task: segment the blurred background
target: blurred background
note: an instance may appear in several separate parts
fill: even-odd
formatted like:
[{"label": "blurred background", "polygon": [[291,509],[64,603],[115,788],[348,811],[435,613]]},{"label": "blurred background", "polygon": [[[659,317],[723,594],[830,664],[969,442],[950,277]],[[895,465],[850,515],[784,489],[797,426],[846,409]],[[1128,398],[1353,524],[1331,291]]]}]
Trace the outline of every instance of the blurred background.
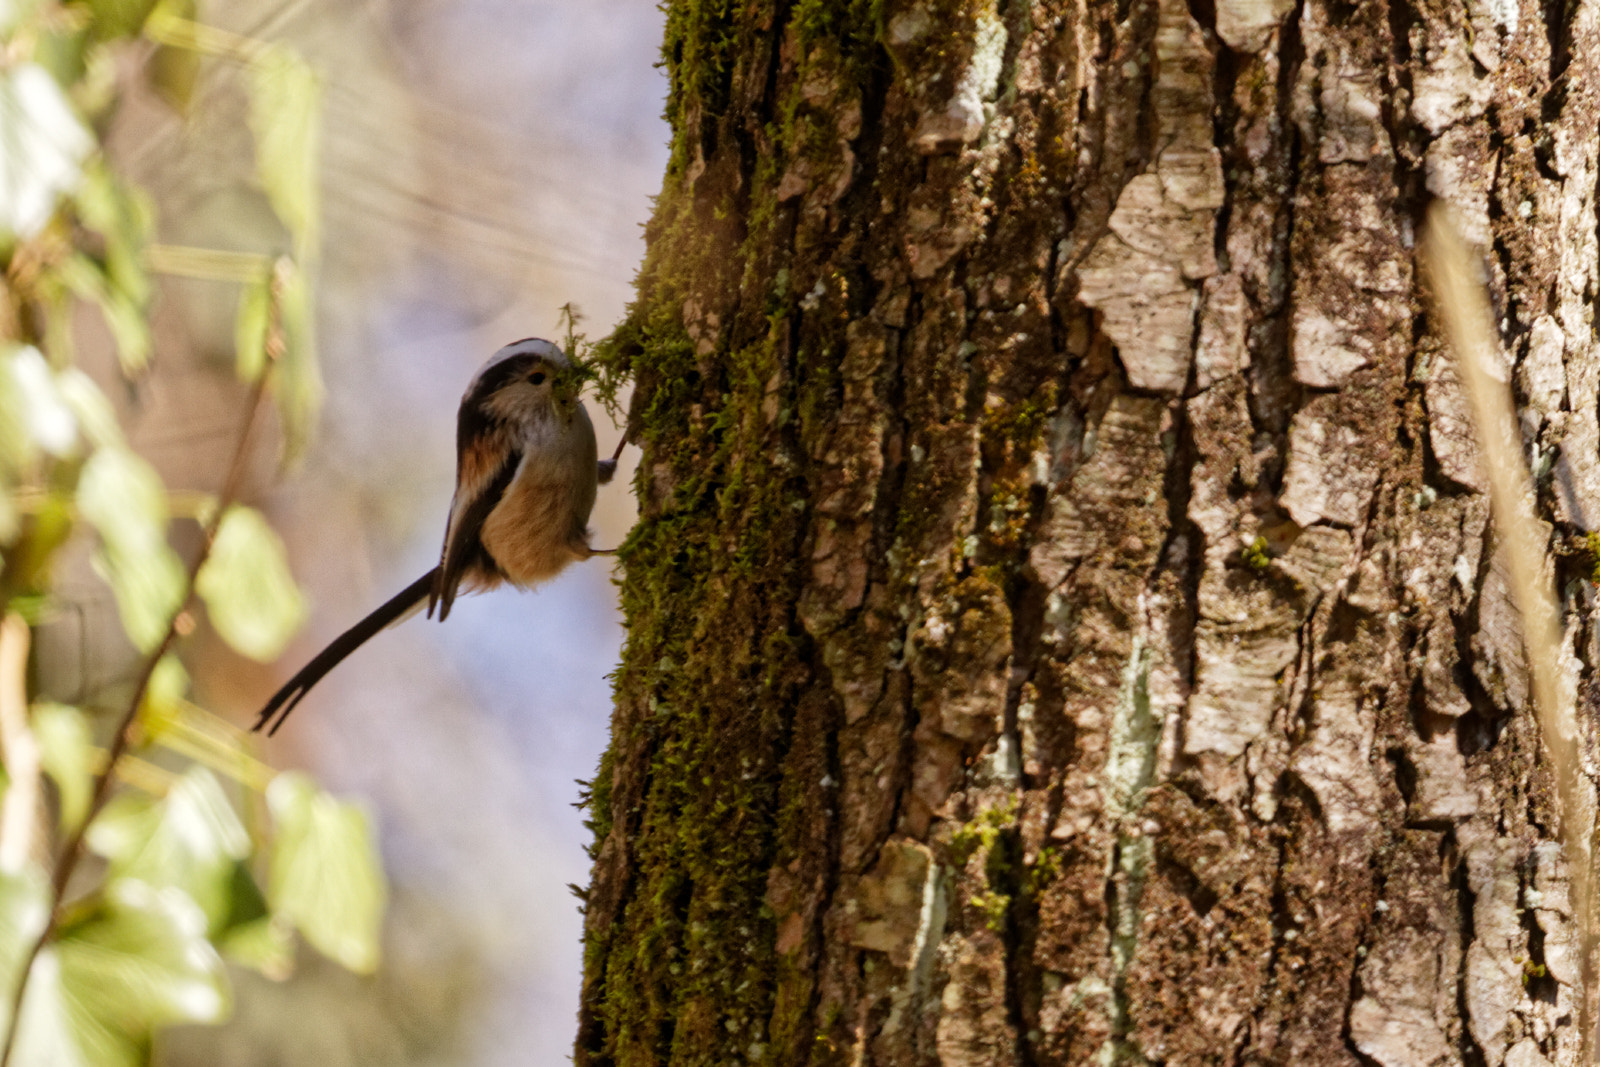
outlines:
[{"label": "blurred background", "polygon": [[[324,643],[436,562],[454,475],[454,419],[461,390],[477,366],[503,343],[531,335],[560,339],[559,307],[575,303],[590,338],[603,337],[623,311],[643,248],[641,230],[665,165],[664,80],[656,65],[662,22],[653,0],[307,0],[200,5],[201,21],[299,50],[323,78],[323,246],[316,320],[328,401],[304,459],[285,472],[267,424],[244,499],[264,508],[284,537],[311,611],[305,631],[273,669],[255,665],[202,635],[187,657],[199,701],[244,725],[276,686]],[[610,723],[609,681],[621,640],[610,564],[597,558],[531,594],[504,591],[460,603],[445,627],[418,617],[376,639],[322,683],[261,755],[276,766],[307,766],[332,791],[365,795],[375,811],[392,892],[377,976],[358,978],[303,950],[295,977],[282,985],[236,970],[234,1018],[224,1026],[166,1031],[158,1042],[157,1063],[179,1065],[517,1064],[566,1062],[574,1031],[581,956],[581,916],[568,884],[588,881],[577,780],[593,776]],[[157,198],[159,241],[216,248],[260,249],[278,225],[254,184],[244,96],[204,72],[187,122],[152,94],[127,100],[108,139],[114,159]],[[157,372],[123,414],[134,446],[173,486],[215,489],[236,429],[241,393],[229,363],[237,286],[164,278],[155,315]],[[632,521],[632,452],[595,509],[595,545],[614,547]],[[604,456],[618,434],[592,402]],[[82,588],[83,618],[110,595],[91,584]],[[91,624],[75,657],[93,675]]]}]

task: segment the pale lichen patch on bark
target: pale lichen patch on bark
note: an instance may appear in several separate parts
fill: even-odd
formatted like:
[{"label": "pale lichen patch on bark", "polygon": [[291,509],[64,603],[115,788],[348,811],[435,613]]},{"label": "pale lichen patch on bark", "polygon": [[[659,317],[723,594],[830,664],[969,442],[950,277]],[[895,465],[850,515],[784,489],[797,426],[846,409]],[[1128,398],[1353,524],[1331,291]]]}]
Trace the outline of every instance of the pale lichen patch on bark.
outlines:
[{"label": "pale lichen patch on bark", "polygon": [[1439,834],[1408,831],[1405,848],[1387,872],[1383,905],[1369,934],[1368,951],[1358,970],[1362,995],[1352,1007],[1349,1022],[1351,1040],[1362,1053],[1384,1067],[1456,1067],[1464,1062],[1459,1052],[1459,1021],[1456,1015],[1456,976],[1462,963],[1458,932],[1460,921],[1454,893],[1435,864],[1427,862],[1439,852]]},{"label": "pale lichen patch on bark", "polygon": [[1369,429],[1347,422],[1334,397],[1317,397],[1293,417],[1289,437],[1289,459],[1279,503],[1299,525],[1308,527],[1323,521],[1353,527],[1362,521],[1378,480],[1379,470],[1357,460],[1370,442]]},{"label": "pale lichen patch on bark", "polygon": [[1137,388],[1172,393],[1182,391],[1189,377],[1198,294],[1195,284],[1216,273],[1214,242],[1216,210],[1225,203],[1220,158],[1211,137],[1211,74],[1214,62],[1182,0],[1161,0],[1156,43],[1159,71],[1153,94],[1160,123],[1158,155],[1150,172],[1134,177],[1121,191],[1110,219],[1110,232],[1101,237],[1078,269],[1079,300],[1103,313],[1102,329],[1114,340],[1129,381]]}]

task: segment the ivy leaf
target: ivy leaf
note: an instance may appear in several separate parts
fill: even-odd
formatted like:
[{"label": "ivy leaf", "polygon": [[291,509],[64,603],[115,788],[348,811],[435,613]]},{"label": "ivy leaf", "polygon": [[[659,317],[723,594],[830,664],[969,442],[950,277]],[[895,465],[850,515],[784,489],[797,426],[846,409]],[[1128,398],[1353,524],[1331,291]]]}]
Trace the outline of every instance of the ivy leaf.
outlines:
[{"label": "ivy leaf", "polygon": [[151,673],[139,715],[139,723],[153,735],[160,736],[181,714],[179,706],[189,689],[189,676],[177,656],[169,653],[160,659]]},{"label": "ivy leaf", "polygon": [[[197,50],[161,42],[144,65],[147,81],[156,92],[179,116],[188,116],[201,69],[201,56]],[[197,16],[196,0],[162,0],[160,19],[193,22]]]},{"label": "ivy leaf", "polygon": [[103,41],[118,37],[132,36],[141,30],[145,20],[155,5],[154,0],[88,0],[93,17],[91,25],[96,38]]},{"label": "ivy leaf", "polygon": [[87,814],[91,796],[93,776],[94,746],[88,722],[78,709],[56,703],[42,703],[35,706],[32,718],[32,728],[40,747],[42,768],[55,783],[60,800],[61,823],[64,830],[75,829]]},{"label": "ivy leaf", "polygon": [[77,424],[71,409],[63,399],[57,387],[55,377],[41,352],[33,345],[17,348],[8,362],[11,382],[22,405],[23,423],[34,445],[55,457],[70,455],[77,445]]},{"label": "ivy leaf", "polygon": [[141,259],[153,228],[153,210],[146,195],[119,182],[102,163],[88,165],[75,200],[82,223],[103,235],[105,254],[104,271],[83,257],[75,257],[65,265],[72,268],[67,282],[80,297],[99,306],[116,341],[125,373],[134,374],[148,365],[152,345],[146,312],[152,289]]},{"label": "ivy leaf", "polygon": [[[39,983],[42,995],[54,984],[72,1044],[82,1051],[83,1061],[96,1067],[143,1067],[151,1031],[177,1023],[214,1023],[227,1016],[231,998],[222,961],[205,936],[205,920],[198,907],[181,892],[172,888],[159,889],[136,881],[118,881],[111,885],[105,902],[85,918],[62,928],[50,953],[59,966],[59,983]],[[51,1062],[22,1056],[22,1063]],[[29,1000],[35,994],[30,981]]]},{"label": "ivy leaf", "polygon": [[197,578],[196,588],[206,604],[210,622],[234,649],[261,662],[274,660],[303,622],[307,609],[287,565],[282,542],[257,510],[236,504],[223,517],[208,557]]},{"label": "ivy leaf", "polygon": [[85,225],[101,234],[105,243],[106,276],[111,285],[142,309],[150,297],[151,285],[142,261],[143,250],[153,232],[154,212],[149,196],[139,189],[124,184],[102,163],[95,163],[85,168],[83,184],[76,197],[79,214]]},{"label": "ivy leaf", "polygon": [[[45,928],[50,908],[48,879],[42,870],[31,864],[22,871],[15,873],[0,873],[0,988],[14,990],[27,952]],[[11,1009],[11,997],[0,998],[0,1029],[6,1025]]]},{"label": "ivy leaf", "polygon": [[272,275],[264,272],[260,277],[244,284],[241,289],[235,327],[236,370],[241,380],[254,383],[264,372],[266,365],[266,348],[271,321],[272,299]]},{"label": "ivy leaf", "polygon": [[77,1040],[61,986],[60,961],[55,949],[47,946],[34,960],[17,1027],[13,1059],[19,1063],[48,1065],[52,1067],[137,1067],[133,1050],[125,1041],[104,1061],[97,1062],[89,1060]]},{"label": "ivy leaf", "polygon": [[184,569],[166,541],[167,511],[162,483],[151,465],[123,447],[102,447],[91,456],[80,475],[76,498],[81,516],[99,531],[103,549],[94,558],[95,569],[109,581],[115,595],[124,628],[139,651],[150,651],[160,641],[174,613],[181,607],[184,591]]},{"label": "ivy leaf", "polygon": [[282,411],[290,455],[297,454],[309,436],[323,397],[323,387],[316,361],[311,282],[304,270],[286,260],[280,261],[278,296],[284,351],[277,367],[275,390]]},{"label": "ivy leaf", "polygon": [[87,846],[110,861],[111,877],[120,880],[134,880],[156,888],[176,887],[202,909],[210,931],[222,928],[233,911],[235,865],[250,853],[250,839],[216,778],[206,768],[194,766],[184,773],[164,798],[157,799],[141,793],[126,792],[114,797],[85,833]]},{"label": "ivy leaf", "polygon": [[268,897],[276,917],[293,923],[314,947],[343,966],[358,973],[372,973],[378,962],[380,925],[387,891],[366,814],[358,807],[322,792],[304,775],[288,771],[275,778],[265,794],[277,828],[271,853]]},{"label": "ivy leaf", "polygon": [[[229,993],[220,958],[204,937],[204,919],[194,904],[176,889],[158,890],[139,882],[119,882],[91,913],[59,929],[54,942],[35,959],[18,1027],[13,1063],[59,1067],[145,1067],[150,1031],[176,1022],[218,1022],[228,1011]],[[41,872],[36,889],[18,883],[13,876],[0,876],[0,943],[8,954],[7,989],[13,988],[22,954],[43,927],[48,909],[46,884]],[[9,1010],[9,996],[0,1011]]]},{"label": "ivy leaf", "polygon": [[305,258],[315,249],[317,208],[318,135],[320,88],[315,74],[303,59],[285,48],[270,46],[250,65],[249,91],[252,127],[255,133],[258,176],[274,209],[293,235],[297,257]]},{"label": "ivy leaf", "polygon": [[0,70],[0,229],[25,240],[38,234],[53,215],[59,196],[73,191],[82,179],[81,165],[95,146],[95,139],[75,113],[58,83],[39,64],[19,63]]},{"label": "ivy leaf", "polygon": [[292,928],[270,917],[263,917],[232,928],[220,939],[219,947],[227,959],[256,971],[269,979],[282,981],[292,973],[295,947]]},{"label": "ivy leaf", "polygon": [[148,366],[152,348],[151,336],[143,305],[112,285],[99,266],[83,254],[74,254],[61,262],[56,268],[67,285],[77,297],[98,307],[116,343],[120,361],[125,374],[133,376]]},{"label": "ivy leaf", "polygon": [[96,448],[120,445],[123,440],[120,426],[109,400],[88,375],[73,366],[56,374],[56,387],[62,401],[75,417],[82,433]]},{"label": "ivy leaf", "polygon": [[31,463],[36,453],[36,446],[28,429],[29,410],[27,398],[14,370],[14,363],[25,348],[0,346],[0,472],[16,473],[25,470]]}]

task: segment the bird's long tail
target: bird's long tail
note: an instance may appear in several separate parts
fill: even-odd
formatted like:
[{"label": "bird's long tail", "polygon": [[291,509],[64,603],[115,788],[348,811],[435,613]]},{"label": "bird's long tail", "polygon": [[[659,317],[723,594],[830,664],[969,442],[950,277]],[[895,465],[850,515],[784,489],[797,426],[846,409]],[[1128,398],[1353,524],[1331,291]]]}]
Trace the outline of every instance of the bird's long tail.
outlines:
[{"label": "bird's long tail", "polygon": [[435,567],[339,636],[278,690],[265,705],[252,729],[256,732],[266,729],[269,736],[275,734],[295,707],[319,681],[348,656],[378,632],[405,617],[424,603],[432,590],[438,571]]}]

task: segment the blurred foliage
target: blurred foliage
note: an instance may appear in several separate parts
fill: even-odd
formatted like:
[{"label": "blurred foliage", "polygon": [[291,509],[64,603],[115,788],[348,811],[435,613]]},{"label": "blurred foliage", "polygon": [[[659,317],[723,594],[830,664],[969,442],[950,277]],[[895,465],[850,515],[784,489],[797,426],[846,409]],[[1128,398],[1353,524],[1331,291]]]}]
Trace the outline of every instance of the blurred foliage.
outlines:
[{"label": "blurred foliage", "polygon": [[[219,500],[171,494],[153,467],[130,448],[101,386],[76,367],[71,317],[79,304],[98,308],[115,343],[122,374],[136,386],[157,358],[148,321],[154,274],[166,272],[238,283],[236,369],[243,380],[270,386],[292,451],[303,442],[322,398],[311,327],[317,244],[317,78],[296,53],[199,24],[192,0],[0,0],[0,260],[0,698],[0,730],[5,772],[0,801],[0,1027],[11,1064],[143,1065],[161,1026],[220,1021],[231,1005],[224,959],[280,979],[293,967],[296,933],[348,969],[369,973],[375,966],[385,890],[369,820],[360,808],[326,794],[302,774],[278,774],[254,757],[246,735],[188,700],[188,674],[166,649],[198,596],[215,631],[240,653],[265,661],[277,655],[304,618],[304,605],[287,569],[281,543],[258,511],[233,504],[213,523]],[[159,245],[150,197],[121,176],[99,146],[128,72],[136,69],[180,115],[195,105],[204,63],[235,67],[249,96],[259,184],[293,239],[290,252],[246,253]],[[108,706],[119,691],[87,695],[81,707],[43,700],[25,668],[31,631],[63,609],[53,582],[64,545],[92,537],[94,570],[111,586],[126,637],[144,658],[158,654],[138,708],[129,710],[125,751],[90,708]],[[205,564],[191,575],[168,539],[175,510],[215,531]],[[101,858],[60,888],[82,848]]]}]

